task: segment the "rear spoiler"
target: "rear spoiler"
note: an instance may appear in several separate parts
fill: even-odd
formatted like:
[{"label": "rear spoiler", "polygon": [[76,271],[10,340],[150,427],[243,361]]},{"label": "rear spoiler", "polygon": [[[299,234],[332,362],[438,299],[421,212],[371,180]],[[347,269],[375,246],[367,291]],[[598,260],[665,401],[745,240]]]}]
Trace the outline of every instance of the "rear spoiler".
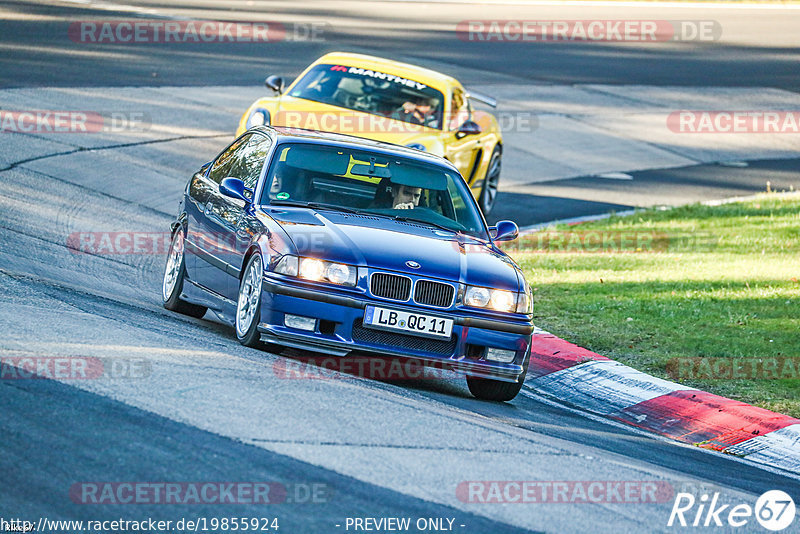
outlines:
[{"label": "rear spoiler", "polygon": [[490,96],[473,91],[469,90],[467,93],[468,98],[472,99],[485,104],[493,108],[497,108],[497,103],[496,99]]}]

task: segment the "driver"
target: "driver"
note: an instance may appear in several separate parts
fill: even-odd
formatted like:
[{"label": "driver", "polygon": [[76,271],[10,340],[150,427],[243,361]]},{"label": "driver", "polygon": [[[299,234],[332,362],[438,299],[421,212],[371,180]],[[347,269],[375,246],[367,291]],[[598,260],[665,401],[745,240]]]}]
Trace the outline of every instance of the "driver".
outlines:
[{"label": "driver", "polygon": [[393,209],[413,209],[418,206],[420,201],[422,190],[420,187],[414,187],[403,185],[394,185],[392,188],[392,203]]},{"label": "driver", "polygon": [[424,96],[420,96],[411,101],[404,102],[402,106],[392,113],[391,118],[394,119],[425,126],[433,128],[437,128],[437,121],[434,113],[435,103],[432,99]]}]

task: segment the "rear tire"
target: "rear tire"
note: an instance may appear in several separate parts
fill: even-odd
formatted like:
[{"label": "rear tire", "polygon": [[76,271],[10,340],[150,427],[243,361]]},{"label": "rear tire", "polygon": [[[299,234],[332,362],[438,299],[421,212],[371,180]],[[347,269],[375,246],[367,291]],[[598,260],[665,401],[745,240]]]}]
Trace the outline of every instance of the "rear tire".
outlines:
[{"label": "rear tire", "polygon": [[509,401],[515,398],[521,389],[524,379],[524,375],[515,383],[504,382],[491,379],[481,378],[468,375],[466,379],[468,387],[473,396],[481,400],[496,401]]},{"label": "rear tire", "polygon": [[208,308],[186,302],[180,299],[185,277],[185,257],[184,234],[183,229],[179,228],[174,233],[167,258],[162,286],[162,303],[166,309],[197,318],[202,318],[205,314]]},{"label": "rear tire", "polygon": [[502,158],[502,152],[499,145],[494,147],[488,166],[479,198],[479,205],[485,217],[489,215],[495,204],[498,192]]}]

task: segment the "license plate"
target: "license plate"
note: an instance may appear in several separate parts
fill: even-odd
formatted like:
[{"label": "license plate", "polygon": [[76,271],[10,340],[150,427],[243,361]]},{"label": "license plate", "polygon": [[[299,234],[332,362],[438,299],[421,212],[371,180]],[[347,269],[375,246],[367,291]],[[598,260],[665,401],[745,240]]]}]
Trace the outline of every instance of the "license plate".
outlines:
[{"label": "license plate", "polygon": [[371,306],[367,306],[365,312],[363,323],[365,327],[376,329],[393,331],[417,336],[450,339],[452,331],[453,320],[451,319],[404,311]]}]

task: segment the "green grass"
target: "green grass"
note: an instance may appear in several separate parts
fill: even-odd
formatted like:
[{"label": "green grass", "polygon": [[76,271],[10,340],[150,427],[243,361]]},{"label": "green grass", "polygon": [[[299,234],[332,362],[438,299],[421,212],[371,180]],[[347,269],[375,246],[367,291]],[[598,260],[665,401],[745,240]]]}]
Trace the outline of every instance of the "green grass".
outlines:
[{"label": "green grass", "polygon": [[[526,252],[524,243],[513,244],[510,251],[524,271],[535,292],[534,320],[537,326],[594,351],[648,373],[800,418],[800,367],[786,375],[795,379],[702,379],[681,377],[668,373],[668,362],[679,357],[725,358],[733,363],[755,358],[796,358],[800,363],[800,194],[765,194],[752,201],[716,206],[693,205],[665,211],[648,210],[629,217],[621,217],[569,227],[560,226],[527,239],[536,252]],[[600,242],[598,236],[617,236],[619,232],[640,237],[639,242],[625,246],[623,252],[579,252],[596,246],[582,247],[580,237],[586,237],[590,245]]]}]

